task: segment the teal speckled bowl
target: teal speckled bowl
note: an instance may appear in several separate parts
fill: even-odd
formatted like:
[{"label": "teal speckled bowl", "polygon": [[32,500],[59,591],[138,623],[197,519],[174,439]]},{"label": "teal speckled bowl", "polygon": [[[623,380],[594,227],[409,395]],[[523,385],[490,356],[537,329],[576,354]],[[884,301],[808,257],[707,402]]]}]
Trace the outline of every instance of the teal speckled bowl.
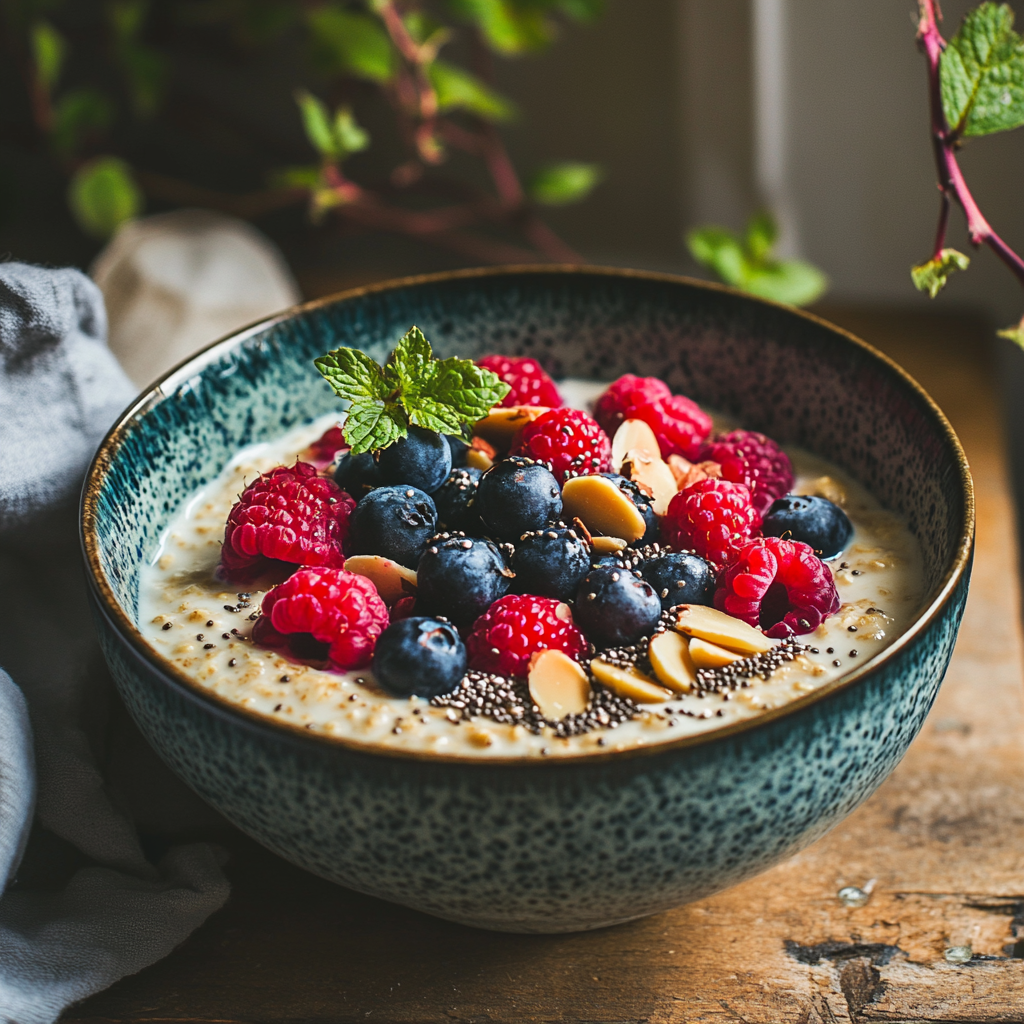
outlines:
[{"label": "teal speckled bowl", "polygon": [[[102,444],[86,481],[82,510],[82,542],[102,643],[122,696],[142,730],[172,769],[239,827],[282,857],[340,884],[451,920],[506,931],[556,932],[600,927],[665,910],[748,878],[815,840],[869,796],[900,760],[930,709],[953,648],[968,589],[974,528],[973,488],[964,454],[947,420],[919,386],[894,364],[853,337],[809,315],[685,279],[615,270],[540,267],[453,273],[368,287],[297,308],[219,341],[166,376],[126,412]],[[268,439],[335,408],[337,402],[310,362],[338,344],[357,345],[380,360],[409,325],[419,324],[441,355],[532,354],[553,373],[610,380],[625,372],[662,377],[672,386],[783,441],[797,443],[839,464],[907,519],[923,548],[927,596],[915,624],[888,649],[827,686],[751,721],[650,748],[557,761],[486,761],[362,749],[255,716],[200,689],[149,647],[137,628],[139,568],[184,498],[217,474],[240,446]]]}]

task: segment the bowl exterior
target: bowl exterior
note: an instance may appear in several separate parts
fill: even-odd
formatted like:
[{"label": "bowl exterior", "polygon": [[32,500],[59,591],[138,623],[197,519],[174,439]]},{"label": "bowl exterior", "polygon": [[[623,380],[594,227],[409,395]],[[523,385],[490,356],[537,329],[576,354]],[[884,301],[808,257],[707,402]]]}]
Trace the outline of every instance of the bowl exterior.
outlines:
[{"label": "bowl exterior", "polygon": [[[497,931],[554,932],[597,928],[668,909],[752,876],[818,838],[871,794],[902,757],[930,709],[952,652],[968,589],[974,517],[969,479],[957,441],[928,398],[880,356],[817,320],[717,289],[651,276],[521,272],[398,285],[316,306],[220,343],[170,376],[131,411],[101,449],[86,485],[82,530],[101,645],[129,710],[158,752],[197,792],[247,833],[282,857],[342,885],[448,919]],[[148,648],[136,628],[138,568],[183,498],[216,474],[237,448],[327,411],[330,396],[310,389],[309,358],[340,343],[356,343],[378,357],[411,322],[442,340],[443,354],[474,355],[486,350],[532,353],[555,372],[611,378],[622,372],[652,373],[726,411],[745,410],[748,424],[837,460],[902,514],[922,541],[930,592],[928,616],[902,640],[846,681],[743,728],[639,751],[522,764],[375,754],[248,715],[188,683]]]},{"label": "bowl exterior", "polygon": [[598,928],[669,909],[750,877],[816,840],[871,794],[901,759],[932,705],[952,650],[967,591],[966,577],[943,609],[913,643],[858,683],[760,729],[718,741],[634,757],[528,766],[437,763],[360,754],[326,741],[313,742],[239,719],[179,686],[127,645],[102,610],[96,609],[104,651],[129,710],[159,754],[194,790],[253,838],[288,860],[338,884],[457,922],[500,931],[557,932]]}]

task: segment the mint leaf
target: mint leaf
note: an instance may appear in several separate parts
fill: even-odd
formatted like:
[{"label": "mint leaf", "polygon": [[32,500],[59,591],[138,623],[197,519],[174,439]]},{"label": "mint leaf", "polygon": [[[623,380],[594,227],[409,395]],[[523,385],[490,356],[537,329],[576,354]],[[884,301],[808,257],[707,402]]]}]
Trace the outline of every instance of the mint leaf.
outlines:
[{"label": "mint leaf", "polygon": [[926,291],[933,300],[946,284],[950,275],[958,270],[966,270],[970,263],[969,257],[952,248],[947,248],[940,251],[939,255],[924,263],[911,268],[912,281],[919,291]]},{"label": "mint leaf", "polygon": [[528,187],[528,193],[534,201],[547,205],[565,205],[583,200],[603,178],[603,171],[598,165],[578,162],[562,162],[542,168],[531,180]]},{"label": "mint leaf", "polygon": [[452,64],[437,60],[429,66],[430,79],[437,96],[438,108],[442,113],[455,109],[463,109],[491,121],[506,121],[512,119],[517,112],[514,104],[500,95],[470,73]]},{"label": "mint leaf", "polygon": [[941,58],[940,77],[943,108],[949,127],[963,136],[982,136],[1024,125],[1024,40],[1013,30],[1014,14],[1009,5],[986,2],[966,15],[957,33],[950,41]]},{"label": "mint leaf", "polygon": [[302,117],[304,129],[311,144],[326,159],[332,161],[342,161],[350,155],[366,148],[370,141],[369,135],[355,120],[349,107],[339,107],[332,118],[327,107],[319,98],[305,90],[297,90],[294,96]]},{"label": "mint leaf", "polygon": [[428,340],[415,325],[402,338],[383,368],[361,350],[341,347],[313,361],[337,394],[351,403],[342,433],[354,454],[384,448],[407,435],[409,423],[447,434],[463,434],[469,426],[488,414],[508,393],[510,387],[493,373],[463,358],[434,359]]},{"label": "mint leaf", "polygon": [[751,218],[742,239],[728,229],[712,225],[692,230],[686,237],[687,246],[695,260],[710,269],[724,282],[756,296],[793,305],[805,305],[818,299],[827,290],[828,280],[825,274],[808,262],[796,259],[780,260],[774,257],[772,252],[777,233],[776,223],[770,213],[762,212]]},{"label": "mint leaf", "polygon": [[448,0],[448,6],[456,15],[477,25],[486,43],[495,51],[509,56],[542,49],[550,42],[554,34],[554,27],[544,13],[533,4],[517,4],[511,0]]}]

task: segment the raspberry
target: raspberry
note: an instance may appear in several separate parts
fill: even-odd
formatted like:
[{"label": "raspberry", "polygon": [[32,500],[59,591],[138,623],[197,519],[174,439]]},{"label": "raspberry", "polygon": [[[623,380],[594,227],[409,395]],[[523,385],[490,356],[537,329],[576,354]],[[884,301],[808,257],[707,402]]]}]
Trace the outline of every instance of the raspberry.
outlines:
[{"label": "raspberry", "polygon": [[239,581],[255,579],[277,561],[299,565],[341,568],[344,563],[342,547],[355,501],[332,480],[318,475],[316,469],[308,463],[298,462],[292,467],[279,467],[261,476],[247,487],[229,513],[221,556],[221,570],[226,578]]},{"label": "raspberry", "polygon": [[661,537],[674,550],[691,549],[701,556],[721,565],[730,563],[761,526],[761,516],[752,505],[749,489],[742,484],[708,477],[691,485],[673,497],[661,522]]},{"label": "raspberry", "polygon": [[711,420],[696,403],[682,395],[672,395],[666,384],[656,378],[641,378],[628,374],[615,381],[599,398],[595,410],[596,419],[611,437],[625,419],[638,419],[647,423],[652,429],[658,441],[662,458],[666,459],[674,453],[695,461],[701,445],[711,430]]},{"label": "raspberry", "polygon": [[720,465],[722,478],[745,485],[750,489],[754,505],[762,517],[776,499],[788,494],[795,480],[791,461],[775,441],[760,433],[741,430],[734,430],[704,445],[700,455],[700,459],[714,461]]},{"label": "raspberry", "polygon": [[511,389],[500,404],[504,407],[527,405],[555,408],[562,406],[562,399],[553,381],[534,359],[527,357],[511,357],[500,355],[489,355],[477,361],[477,365],[489,370],[498,375],[501,380],[510,385]]},{"label": "raspberry", "polygon": [[564,407],[551,410],[523,427],[516,436],[511,454],[528,457],[549,467],[560,484],[570,477],[596,474],[610,470],[611,444],[607,435],[590,415],[582,411]]},{"label": "raspberry", "polygon": [[495,602],[474,624],[466,642],[470,667],[481,671],[492,672],[505,676],[527,676],[531,656],[540,649],[558,649],[577,661],[589,650],[582,632],[574,625],[569,606],[554,599],[525,595],[508,595]]},{"label": "raspberry", "polygon": [[715,593],[715,607],[764,630],[769,637],[781,639],[798,634],[811,633],[830,615],[839,610],[840,600],[831,571],[815,554],[809,545],[799,541],[765,537],[753,541],[741,551],[735,563],[722,574]]},{"label": "raspberry", "polygon": [[253,637],[256,642],[273,647],[288,645],[299,657],[317,660],[327,657],[335,668],[345,670],[365,667],[370,663],[377,638],[389,623],[388,612],[373,583],[365,577],[337,568],[300,569],[283,583],[269,591],[262,601],[262,614],[254,626]]},{"label": "raspberry", "polygon": [[319,439],[311,444],[302,454],[303,460],[312,464],[318,469],[322,469],[334,461],[336,453],[349,447],[344,438],[341,425],[335,425],[327,430]]}]

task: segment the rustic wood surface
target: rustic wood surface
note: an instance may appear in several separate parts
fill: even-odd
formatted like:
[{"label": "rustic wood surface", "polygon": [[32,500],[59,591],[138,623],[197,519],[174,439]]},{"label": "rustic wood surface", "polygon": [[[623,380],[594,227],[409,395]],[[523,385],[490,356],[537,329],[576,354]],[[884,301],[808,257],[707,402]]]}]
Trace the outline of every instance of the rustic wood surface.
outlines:
[{"label": "rustic wood surface", "polygon": [[[240,837],[231,843],[233,894],[228,905],[167,959],[67,1012],[64,1022],[234,1022],[334,1024],[361,1022],[543,1021],[804,1024],[839,1022],[1024,1022],[1024,712],[1014,524],[990,343],[983,325],[930,315],[881,315],[834,309],[833,317],[888,352],[920,380],[949,415],[968,452],[978,490],[978,547],[970,599],[952,664],[933,712],[903,763],[870,801],[816,845],[766,874],[712,898],[639,922],[595,933],[564,936],[510,936],[474,931],[348,892],[290,867]],[[874,884],[864,907],[849,908],[835,896],[840,887]],[[970,944],[975,956],[962,965],[945,959],[946,948]]]}]

